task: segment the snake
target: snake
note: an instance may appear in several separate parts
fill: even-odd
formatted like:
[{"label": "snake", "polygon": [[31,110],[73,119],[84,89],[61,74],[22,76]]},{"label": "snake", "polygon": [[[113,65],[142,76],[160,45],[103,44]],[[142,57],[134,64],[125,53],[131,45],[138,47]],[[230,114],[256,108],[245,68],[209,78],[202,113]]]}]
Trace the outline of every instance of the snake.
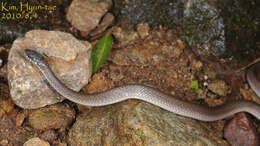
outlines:
[{"label": "snake", "polygon": [[[37,67],[50,86],[58,93],[67,99],[75,103],[87,106],[96,107],[109,105],[124,101],[130,99],[136,99],[150,103],[175,114],[206,122],[215,121],[227,118],[237,113],[241,112],[245,112],[249,113],[255,117],[260,120],[260,105],[254,102],[242,100],[238,100],[214,107],[210,107],[192,103],[180,99],[164,93],[155,88],[149,86],[138,84],[129,84],[115,87],[106,91],[92,94],[87,94],[79,92],[74,91],[68,87],[58,79],[49,66],[42,54],[36,51],[28,49],[25,49],[25,54],[29,61]],[[250,85],[259,97],[260,95],[260,81],[256,78],[255,71],[260,68],[260,63],[250,68],[247,73],[247,79]]]}]

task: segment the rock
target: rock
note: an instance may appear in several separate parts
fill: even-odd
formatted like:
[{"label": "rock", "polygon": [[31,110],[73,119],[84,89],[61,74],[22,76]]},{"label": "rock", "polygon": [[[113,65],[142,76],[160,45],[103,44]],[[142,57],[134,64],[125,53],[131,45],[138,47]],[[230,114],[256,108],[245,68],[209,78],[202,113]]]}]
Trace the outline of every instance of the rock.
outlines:
[{"label": "rock", "polygon": [[0,141],[0,145],[3,146],[7,146],[8,144],[8,140],[6,139],[4,139]]},{"label": "rock", "polygon": [[98,34],[106,30],[107,28],[113,24],[115,17],[112,15],[114,14],[109,13],[105,14],[105,15],[102,21],[93,32],[90,33],[90,36],[93,36]]},{"label": "rock", "polygon": [[198,99],[204,99],[208,96],[206,96],[207,92],[207,90],[204,90],[199,88],[197,92],[198,94]]},{"label": "rock", "polygon": [[28,141],[23,144],[23,146],[50,146],[50,144],[49,143],[45,141],[40,139],[41,138],[36,137],[34,138],[32,138],[28,140]]},{"label": "rock", "polygon": [[[210,55],[215,55],[215,56],[223,54],[226,50],[226,39],[225,24],[225,20],[221,14],[221,11],[218,10],[218,7],[223,7],[218,5],[218,3],[213,2],[209,2],[205,0],[193,0],[189,1],[185,1],[183,11],[182,23],[178,23],[183,27],[184,34],[189,34],[184,36],[188,43],[193,44],[191,45],[199,44],[200,47],[198,47],[192,50],[197,54],[204,54],[205,56]],[[202,24],[204,28],[199,28],[201,27]]]},{"label": "rock", "polygon": [[208,89],[217,94],[221,96],[226,96],[228,92],[228,87],[226,83],[224,81],[220,80],[216,80],[208,84]]},{"label": "rock", "polygon": [[204,70],[204,71],[208,78],[212,79],[216,79],[217,74],[216,71],[214,71],[210,69],[205,67]]},{"label": "rock", "polygon": [[143,39],[149,35],[149,31],[150,29],[149,24],[145,23],[146,24],[139,24],[137,25],[137,29],[138,35],[139,35],[141,39]]},{"label": "rock", "polygon": [[222,132],[220,128],[214,128],[207,123],[197,121],[192,119],[179,116],[147,103],[134,100],[108,106],[97,108],[91,112],[79,116],[69,132],[69,137],[68,139],[69,145],[79,145],[83,146],[92,145],[122,145],[126,144],[133,145],[165,145],[163,146],[172,145],[219,145],[223,146],[228,145],[222,138]]},{"label": "rock", "polygon": [[122,23],[128,27],[132,27],[138,24],[143,23],[148,23],[149,25],[156,26],[163,25],[171,28],[176,27],[176,24],[182,24],[184,3],[185,1],[179,1],[167,0],[161,1],[141,0],[132,0],[134,1],[128,0],[124,0],[122,1],[114,1],[115,5],[115,12],[116,14],[118,10],[117,18],[119,23],[121,22]]},{"label": "rock", "polygon": [[126,31],[121,29],[123,28],[119,27],[113,27],[113,29],[112,33],[117,40],[119,41],[118,46],[123,47],[128,45],[132,43],[139,38],[138,35],[138,33],[134,31]]},{"label": "rock", "polygon": [[[32,31],[27,32],[24,39],[22,39],[22,41],[27,44],[23,46],[28,48],[26,49],[31,49],[38,50],[43,53],[44,53],[48,56],[50,56],[55,57],[59,59],[63,59],[64,61],[68,61],[75,60],[78,56],[80,54],[86,51],[89,51],[91,47],[91,44],[85,41],[86,42],[82,42],[78,40],[72,35],[68,33],[57,31],[36,30],[32,30]],[[15,42],[15,45],[18,45],[17,42]],[[20,38],[19,41],[21,41]]]},{"label": "rock", "polygon": [[22,126],[22,124],[24,121],[26,117],[24,113],[18,113],[16,116],[16,126]]},{"label": "rock", "polygon": [[110,0],[73,0],[68,10],[67,17],[67,19],[72,25],[74,27],[81,31],[86,32],[87,35],[91,30],[92,30],[97,27],[98,23],[99,25],[100,20],[108,10],[109,9],[110,9],[112,5],[112,1]]},{"label": "rock", "polygon": [[51,142],[57,139],[58,135],[54,130],[48,130],[44,131],[41,135],[40,138],[46,141]]},{"label": "rock", "polygon": [[250,120],[246,115],[245,113],[239,113],[232,119],[224,129],[224,136],[227,140],[232,146],[259,146],[259,138],[256,128]]},{"label": "rock", "polygon": [[61,104],[56,104],[50,106],[34,110],[29,114],[29,123],[32,127],[36,129],[41,130],[55,129],[64,128],[71,124],[71,123],[75,116],[75,111],[73,110],[69,107],[65,105]]},{"label": "rock", "polygon": [[238,100],[242,98],[241,94],[240,89],[242,89],[244,84],[244,79],[243,81],[242,76],[238,77],[239,76],[230,75],[226,75],[226,77],[222,79],[229,81],[228,82],[230,89],[230,93],[231,93],[229,97],[229,100]]},{"label": "rock", "polygon": [[84,91],[87,93],[91,94],[100,92],[108,90],[108,89],[113,87],[114,86],[112,81],[111,83],[111,81],[106,79],[105,76],[105,74],[101,72],[99,73],[97,73],[93,75],[92,80],[85,89],[84,87],[83,90]]},{"label": "rock", "polygon": [[194,69],[199,71],[199,69],[200,71],[203,66],[202,62],[198,60],[199,61],[196,60],[192,62],[192,65]]},{"label": "rock", "polygon": [[13,101],[19,106],[23,108],[33,109],[56,103],[61,101],[64,99],[51,88],[49,86],[44,80],[45,80],[37,67],[30,62],[25,56],[24,49],[31,49],[45,54],[49,57],[46,59],[57,77],[68,87],[75,91],[79,91],[81,88],[87,84],[92,72],[91,60],[90,48],[91,50],[91,44],[87,42],[80,41],[75,38],[70,34],[62,32],[56,31],[34,30],[27,33],[24,38],[17,39],[13,44],[9,54],[8,61],[8,80],[10,91],[11,96]]}]

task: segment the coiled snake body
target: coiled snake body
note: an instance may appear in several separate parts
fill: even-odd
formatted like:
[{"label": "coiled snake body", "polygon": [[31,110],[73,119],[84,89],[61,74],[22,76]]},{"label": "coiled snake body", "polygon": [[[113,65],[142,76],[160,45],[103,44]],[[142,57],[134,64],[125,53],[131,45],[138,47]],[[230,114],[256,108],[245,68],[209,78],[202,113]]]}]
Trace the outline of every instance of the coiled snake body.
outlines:
[{"label": "coiled snake body", "polygon": [[[137,99],[145,101],[153,104],[171,112],[184,116],[192,118],[203,121],[213,121],[222,119],[230,116],[236,113],[241,112],[247,112],[253,115],[260,120],[260,106],[255,103],[247,101],[237,101],[233,102],[217,107],[212,108],[194,104],[183,101],[161,92],[160,91],[150,87],[142,85],[126,85],[118,87],[113,88],[107,91],[95,94],[82,94],[74,91],[66,87],[54,74],[45,60],[41,54],[35,51],[26,49],[25,52],[30,61],[37,66],[48,82],[57,92],[69,100],[78,104],[89,106],[103,106],[112,104],[120,102],[129,99]],[[260,64],[257,66],[253,66],[253,68],[248,71],[247,78],[250,85],[256,92],[259,97],[260,95],[260,83],[255,76],[253,70],[260,69]]]}]

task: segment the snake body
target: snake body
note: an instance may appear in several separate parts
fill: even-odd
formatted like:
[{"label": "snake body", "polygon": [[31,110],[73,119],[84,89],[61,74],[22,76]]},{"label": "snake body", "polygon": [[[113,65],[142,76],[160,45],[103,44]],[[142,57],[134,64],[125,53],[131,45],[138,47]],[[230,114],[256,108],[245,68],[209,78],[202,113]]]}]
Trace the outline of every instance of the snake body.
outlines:
[{"label": "snake body", "polygon": [[[253,115],[260,120],[260,106],[253,102],[245,101],[237,101],[233,102],[217,107],[212,107],[212,108],[194,104],[186,102],[182,100],[177,99],[169,95],[165,94],[154,88],[142,85],[136,84],[125,85],[118,87],[113,88],[107,91],[95,94],[84,94],[76,92],[70,89],[63,84],[55,75],[52,71],[42,55],[35,51],[26,49],[25,52],[28,59],[39,68],[40,71],[54,90],[69,100],[78,104],[89,106],[103,106],[112,104],[120,102],[129,99],[137,99],[142,100],[160,107],[164,109],[179,115],[203,121],[214,121],[218,120],[223,119],[239,112],[247,112]],[[255,77],[254,73],[250,71],[247,77],[249,82],[251,86],[255,87],[254,91],[260,92],[259,82]]]},{"label": "snake body", "polygon": [[258,97],[260,97],[260,82],[255,75],[256,74],[260,74],[260,63],[258,63],[254,64],[249,70],[248,68],[247,75],[247,80],[250,86],[255,92]]}]

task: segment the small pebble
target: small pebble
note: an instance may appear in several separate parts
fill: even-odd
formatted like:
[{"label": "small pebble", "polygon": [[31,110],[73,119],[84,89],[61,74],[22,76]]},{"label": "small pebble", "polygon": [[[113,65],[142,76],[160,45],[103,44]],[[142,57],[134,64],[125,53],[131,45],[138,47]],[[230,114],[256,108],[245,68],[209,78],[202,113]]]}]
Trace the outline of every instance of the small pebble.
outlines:
[{"label": "small pebble", "polygon": [[208,83],[207,82],[203,82],[203,86],[207,87],[208,85]]},{"label": "small pebble", "polygon": [[214,93],[221,96],[226,96],[228,92],[228,88],[229,88],[227,84],[226,85],[225,81],[221,80],[216,80],[212,81],[212,82],[208,84],[208,89],[212,91]]},{"label": "small pebble", "polygon": [[53,130],[51,129],[52,130],[47,130],[41,134],[40,138],[48,142],[51,142],[57,139],[58,134]]},{"label": "small pebble", "polygon": [[18,115],[17,113],[16,120],[16,126],[21,126],[24,121],[25,117],[26,117],[24,113],[19,113]]},{"label": "small pebble", "polygon": [[45,141],[40,139],[41,138],[36,137],[34,138],[32,138],[25,142],[23,146],[50,146],[50,144],[49,143]]}]

